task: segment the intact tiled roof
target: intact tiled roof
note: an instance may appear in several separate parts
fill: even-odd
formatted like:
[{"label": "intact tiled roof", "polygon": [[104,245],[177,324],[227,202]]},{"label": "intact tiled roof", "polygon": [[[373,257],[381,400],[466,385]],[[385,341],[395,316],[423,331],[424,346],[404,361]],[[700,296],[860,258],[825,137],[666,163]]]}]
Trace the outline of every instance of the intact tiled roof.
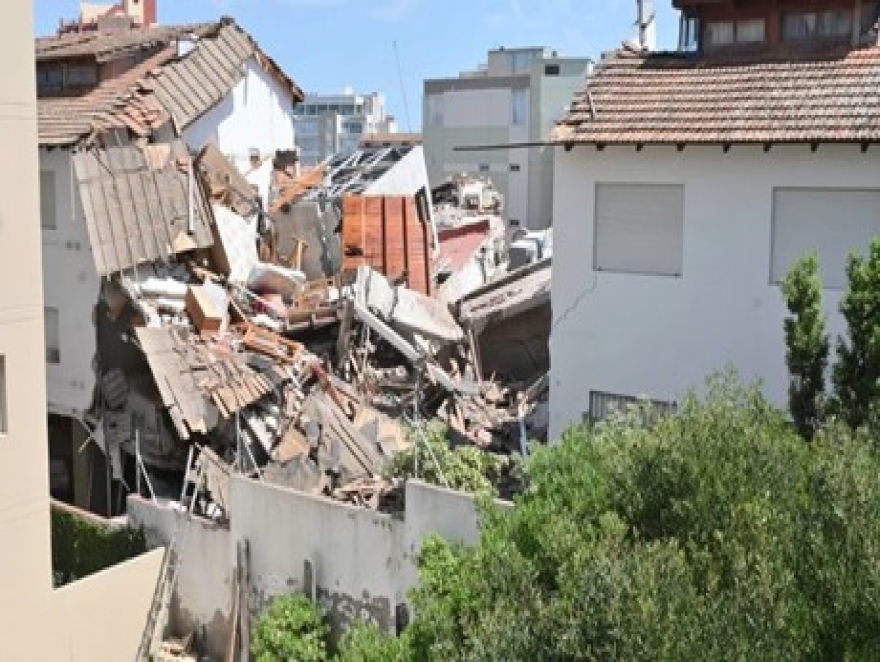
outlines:
[{"label": "intact tiled roof", "polygon": [[[112,128],[128,128],[136,135],[147,135],[171,117],[179,129],[184,129],[225,98],[245,76],[245,63],[254,56],[260,66],[288,90],[295,101],[303,98],[302,91],[255,42],[246,32],[231,19],[225,18],[216,23],[184,26],[165,26],[141,29],[121,34],[88,33],[36,39],[37,61],[46,61],[90,57],[103,61],[141,51],[153,53],[148,59],[117,77],[104,81],[96,88],[79,97],[48,97],[38,99],[40,145],[47,146],[71,145],[93,133]],[[177,40],[189,36],[196,38],[193,48],[182,56],[178,57]]]},{"label": "intact tiled roof", "polygon": [[186,35],[200,37],[217,30],[217,22],[186,25],[166,26],[153,26],[145,28],[138,28],[125,32],[109,32],[91,31],[36,38],[35,51],[37,62],[64,59],[94,57],[100,62],[136,52],[160,48]]},{"label": "intact tiled roof", "polygon": [[714,58],[703,58],[682,54],[639,54],[623,51],[607,57],[589,80],[585,88],[575,95],[570,111],[557,125],[552,136],[556,143],[622,144],[749,143],[798,142],[880,142],[880,46],[843,52],[770,58],[766,55]]}]

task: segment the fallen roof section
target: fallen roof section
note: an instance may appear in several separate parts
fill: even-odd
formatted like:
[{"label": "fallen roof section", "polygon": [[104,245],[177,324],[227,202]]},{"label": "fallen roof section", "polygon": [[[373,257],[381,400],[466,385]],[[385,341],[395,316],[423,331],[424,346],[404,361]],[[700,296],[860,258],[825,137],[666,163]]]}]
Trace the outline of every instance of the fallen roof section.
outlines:
[{"label": "fallen roof section", "polygon": [[552,257],[522,268],[473,292],[464,299],[460,305],[459,318],[464,326],[479,333],[493,322],[506,319],[549,302],[551,293],[551,277]]},{"label": "fallen roof section", "polygon": [[[210,212],[197,177],[190,176],[191,160],[183,141],[177,140],[170,144],[139,147],[133,145],[83,150],[73,155],[74,168],[85,215],[92,252],[98,274],[105,276],[148,262],[167,259],[177,253],[211,246],[213,242]],[[193,215],[190,220],[190,195]]]}]

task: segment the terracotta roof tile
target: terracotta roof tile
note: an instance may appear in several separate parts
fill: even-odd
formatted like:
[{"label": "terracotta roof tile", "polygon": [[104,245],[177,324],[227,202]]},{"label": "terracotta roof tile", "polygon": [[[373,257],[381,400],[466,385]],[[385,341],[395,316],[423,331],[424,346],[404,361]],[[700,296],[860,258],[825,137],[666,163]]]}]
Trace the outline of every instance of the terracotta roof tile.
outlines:
[{"label": "terracotta roof tile", "polygon": [[554,142],[596,144],[826,142],[880,142],[880,46],[843,52],[770,58],[758,55],[718,58],[698,58],[692,55],[659,53],[645,55],[622,51],[606,58],[583,89],[575,95],[570,111],[556,126],[553,136]]},{"label": "terracotta roof tile", "polygon": [[[128,71],[104,82],[88,93],[75,97],[46,97],[38,99],[39,141],[42,146],[73,145],[94,132],[114,128],[128,128],[136,135],[147,135],[172,117],[181,130],[188,126],[217,104],[245,77],[245,62],[255,55],[260,65],[290,92],[294,100],[303,100],[302,90],[262,51],[251,37],[230,18],[215,23],[181,26],[164,26],[141,29],[121,34],[87,33],[36,39],[37,61],[48,61],[87,57],[106,60],[140,50],[151,52],[162,49]],[[182,57],[178,57],[176,40],[187,35],[197,36],[195,47]]]}]

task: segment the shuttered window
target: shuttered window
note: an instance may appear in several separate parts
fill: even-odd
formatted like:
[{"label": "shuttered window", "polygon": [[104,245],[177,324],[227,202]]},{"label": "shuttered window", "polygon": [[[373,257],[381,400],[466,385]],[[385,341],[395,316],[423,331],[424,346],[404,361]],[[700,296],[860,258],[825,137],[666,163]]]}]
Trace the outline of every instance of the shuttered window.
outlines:
[{"label": "shuttered window", "polygon": [[643,417],[643,423],[648,424],[655,422],[662,417],[672,415],[676,412],[677,406],[675,402],[653,400],[643,397],[639,397],[595,391],[590,391],[590,409],[585,417],[585,421],[603,421],[626,415],[635,408]]},{"label": "shuttered window", "polygon": [[846,263],[849,254],[854,250],[864,253],[873,238],[880,233],[880,190],[859,189],[776,188],[773,195],[771,282],[780,283],[796,259],[809,252],[815,252],[819,255],[820,273],[827,288],[840,289],[846,286]]},{"label": "shuttered window", "polygon": [[596,188],[594,262],[595,270],[675,276],[682,275],[683,265],[684,187],[676,185],[597,183]]}]

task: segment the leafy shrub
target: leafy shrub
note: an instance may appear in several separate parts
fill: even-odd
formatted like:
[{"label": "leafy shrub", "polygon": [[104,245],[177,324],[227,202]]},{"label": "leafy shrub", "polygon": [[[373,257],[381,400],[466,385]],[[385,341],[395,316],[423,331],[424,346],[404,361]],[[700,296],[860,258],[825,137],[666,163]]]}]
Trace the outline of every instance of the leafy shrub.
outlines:
[{"label": "leafy shrub", "polygon": [[818,430],[811,445],[804,444],[784,414],[728,375],[711,381],[706,399],[687,398],[678,414],[646,426],[622,420],[569,431],[558,445],[537,451],[526,464],[529,486],[512,510],[487,509],[481,541],[467,549],[435,539],[423,545],[421,587],[414,593],[415,618],[399,643],[410,660],[741,659],[880,660],[880,480],[880,460],[864,437],[855,437],[846,426]]},{"label": "leafy shrub", "polygon": [[254,625],[252,652],[257,662],[323,662],[329,659],[327,638],[329,634],[329,629],[319,609],[302,594],[292,594],[275,598]]},{"label": "leafy shrub", "polygon": [[508,456],[487,452],[474,446],[462,446],[452,447],[447,439],[447,428],[443,425],[435,422],[427,425],[421,433],[411,428],[408,432],[411,444],[409,448],[396,454],[387,472],[389,477],[406,478],[415,478],[416,460],[418,458],[419,479],[434,484],[472,493],[497,496],[500,491],[507,492],[522,482],[522,465],[519,456]]},{"label": "leafy shrub", "polygon": [[126,527],[118,528],[103,524],[86,515],[79,515],[65,508],[54,505],[51,508],[51,537],[53,574],[56,587],[78,580],[140,555],[146,551],[145,537],[141,530]]}]

